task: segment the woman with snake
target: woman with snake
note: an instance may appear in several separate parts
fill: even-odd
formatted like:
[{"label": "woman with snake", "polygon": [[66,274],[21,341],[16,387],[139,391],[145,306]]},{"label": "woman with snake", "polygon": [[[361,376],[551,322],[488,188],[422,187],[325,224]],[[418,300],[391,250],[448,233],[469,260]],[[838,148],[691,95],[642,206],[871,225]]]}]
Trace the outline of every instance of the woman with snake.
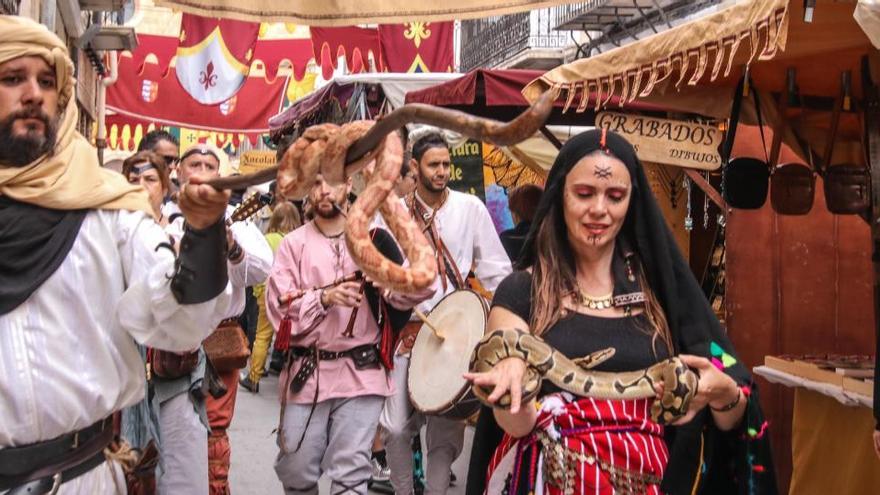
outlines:
[{"label": "woman with snake", "polygon": [[487,334],[474,353],[470,378],[478,395],[495,409],[484,408],[477,423],[467,493],[603,494],[620,493],[776,493],[775,479],[769,456],[769,444],[753,384],[674,242],[632,146],[617,133],[594,129],[573,138],[561,149],[551,171],[518,267],[497,289],[489,317]]}]

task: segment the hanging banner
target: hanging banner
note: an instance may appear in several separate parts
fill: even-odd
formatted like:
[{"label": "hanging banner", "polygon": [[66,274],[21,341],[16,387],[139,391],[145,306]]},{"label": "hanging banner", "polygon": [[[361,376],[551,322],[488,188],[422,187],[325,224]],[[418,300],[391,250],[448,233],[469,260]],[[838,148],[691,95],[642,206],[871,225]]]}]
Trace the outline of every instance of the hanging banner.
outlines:
[{"label": "hanging banner", "polygon": [[454,22],[408,22],[401,24],[388,24],[379,26],[379,37],[387,66],[390,72],[410,73],[439,72],[452,72],[454,63],[454,50],[453,46],[454,32]]},{"label": "hanging banner", "polygon": [[451,165],[449,187],[454,190],[475,195],[485,203],[484,176],[482,152],[482,142],[469,140],[460,145],[450,149]]},{"label": "hanging banner", "polygon": [[247,78],[261,24],[257,23],[203,17],[184,13],[181,24],[180,41],[177,51],[176,72],[181,86],[198,102],[207,105],[219,104],[235,96]]},{"label": "hanging banner", "polygon": [[257,135],[268,132],[268,119],[280,112],[286,87],[287,78],[277,78],[271,83],[261,77],[249,77],[237,95],[219,105],[209,106],[198,103],[183,89],[175,77],[170,74],[166,77],[158,66],[148,63],[139,72],[137,64],[131,57],[121,56],[119,60],[118,81],[107,89],[107,109],[129,118],[161,125],[236,134],[246,134],[254,143]]},{"label": "hanging banner", "polygon": [[334,72],[338,67],[337,60],[338,56],[344,56],[349,73],[370,72],[370,53],[375,62],[377,71],[384,71],[380,54],[381,49],[378,31],[374,28],[348,27],[326,28],[310,27],[315,62],[322,68],[322,77],[328,80],[332,78]]},{"label": "hanging banner", "polygon": [[682,121],[611,112],[602,112],[596,116],[596,127],[609,129],[625,136],[633,145],[640,160],[702,170],[716,170],[722,165],[718,149],[723,139],[723,133],[717,127]]},{"label": "hanging banner", "polygon": [[240,159],[239,168],[239,172],[243,174],[248,174],[257,172],[276,165],[276,152],[269,150],[250,150],[242,153]]}]

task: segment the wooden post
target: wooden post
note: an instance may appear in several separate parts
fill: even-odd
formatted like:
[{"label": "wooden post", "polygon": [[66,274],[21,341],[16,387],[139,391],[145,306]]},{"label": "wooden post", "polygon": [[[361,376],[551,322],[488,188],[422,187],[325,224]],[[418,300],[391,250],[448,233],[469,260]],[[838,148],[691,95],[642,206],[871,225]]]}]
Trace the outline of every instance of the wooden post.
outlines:
[{"label": "wooden post", "polygon": [[874,415],[880,424],[880,358],[880,312],[880,88],[871,80],[868,60],[866,56],[862,63],[863,79],[863,85],[865,96],[864,114],[866,147],[866,156],[871,176],[871,211],[869,217],[872,236],[872,259],[874,271],[874,303],[873,308],[875,328],[875,363],[873,409]]}]

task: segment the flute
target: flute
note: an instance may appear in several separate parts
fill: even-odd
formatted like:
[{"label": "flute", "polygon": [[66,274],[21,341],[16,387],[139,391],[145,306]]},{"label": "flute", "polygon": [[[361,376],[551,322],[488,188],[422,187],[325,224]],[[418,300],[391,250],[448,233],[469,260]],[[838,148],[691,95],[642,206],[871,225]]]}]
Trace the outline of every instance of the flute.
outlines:
[{"label": "flute", "polygon": [[278,296],[277,301],[280,306],[286,306],[305,295],[308,290],[323,290],[331,288],[346,282],[352,282],[362,280],[363,276],[362,272],[359,270],[351,274],[340,278],[328,284],[310,289],[300,289]]}]

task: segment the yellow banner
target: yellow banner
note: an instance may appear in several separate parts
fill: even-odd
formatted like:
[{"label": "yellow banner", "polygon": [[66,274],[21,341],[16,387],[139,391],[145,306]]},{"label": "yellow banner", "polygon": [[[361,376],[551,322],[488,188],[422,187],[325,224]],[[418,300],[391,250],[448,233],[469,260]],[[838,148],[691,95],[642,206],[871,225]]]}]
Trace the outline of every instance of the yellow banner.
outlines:
[{"label": "yellow banner", "polygon": [[270,167],[276,165],[276,155],[275,151],[267,150],[252,150],[242,153],[240,158],[239,171],[242,174],[250,174]]}]

